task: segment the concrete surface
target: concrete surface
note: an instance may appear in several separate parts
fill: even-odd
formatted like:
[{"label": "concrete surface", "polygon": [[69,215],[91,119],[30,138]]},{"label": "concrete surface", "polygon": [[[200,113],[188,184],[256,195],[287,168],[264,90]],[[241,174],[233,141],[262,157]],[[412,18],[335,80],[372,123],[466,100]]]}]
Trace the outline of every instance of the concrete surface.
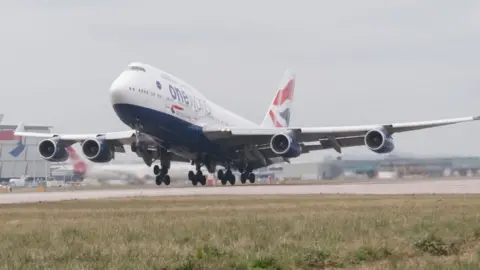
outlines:
[{"label": "concrete surface", "polygon": [[333,185],[257,185],[209,187],[191,187],[181,188],[163,187],[144,189],[138,188],[134,189],[110,190],[55,191],[49,192],[15,193],[6,193],[0,194],[0,204],[25,203],[29,202],[50,201],[56,201],[78,199],[90,199],[113,198],[144,196],[176,196],[199,195],[284,195],[329,194],[480,194],[480,179],[462,179],[458,180],[425,180],[398,182],[399,181],[390,182],[354,183]]},{"label": "concrete surface", "polygon": [[[287,180],[268,184],[264,182],[258,182],[254,184],[248,183],[242,184],[237,179],[236,186],[247,186],[254,185],[258,186],[283,185],[334,185],[353,184],[392,183],[419,182],[417,181],[440,181],[463,180],[472,179],[465,177],[461,178],[457,177],[425,178],[415,177],[417,178],[378,179],[346,179],[324,180]],[[125,184],[121,185],[117,184],[79,185],[70,185],[59,187],[48,187],[45,192],[66,191],[107,190],[130,189],[152,189],[159,188],[152,181],[151,183],[141,184]],[[34,192],[38,192],[37,187],[15,187],[11,190],[15,193]],[[169,188],[183,188],[187,187],[189,188],[193,187],[190,182],[180,181],[172,182]],[[216,186],[221,186],[219,181]]]}]

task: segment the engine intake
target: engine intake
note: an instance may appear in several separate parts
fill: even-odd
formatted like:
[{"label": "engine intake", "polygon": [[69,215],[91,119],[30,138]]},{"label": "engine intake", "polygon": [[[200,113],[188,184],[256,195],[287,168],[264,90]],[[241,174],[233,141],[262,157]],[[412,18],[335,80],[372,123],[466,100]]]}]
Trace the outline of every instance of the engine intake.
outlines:
[{"label": "engine intake", "polygon": [[65,147],[62,143],[52,139],[45,139],[39,143],[38,148],[39,154],[46,160],[52,162],[61,162],[65,161],[69,158],[69,154]]},{"label": "engine intake", "polygon": [[85,157],[90,160],[94,162],[104,163],[107,162],[111,161],[114,157],[114,153],[110,148],[104,141],[95,139],[87,139],[82,145],[82,151]]},{"label": "engine intake", "polygon": [[286,134],[277,134],[271,137],[270,146],[273,152],[278,155],[288,158],[299,157],[302,152],[302,147],[290,136]]},{"label": "engine intake", "polygon": [[376,129],[368,131],[365,136],[365,144],[371,151],[382,154],[385,153],[389,153],[393,151],[394,149],[394,145],[393,138],[382,128],[378,128],[380,129]]}]

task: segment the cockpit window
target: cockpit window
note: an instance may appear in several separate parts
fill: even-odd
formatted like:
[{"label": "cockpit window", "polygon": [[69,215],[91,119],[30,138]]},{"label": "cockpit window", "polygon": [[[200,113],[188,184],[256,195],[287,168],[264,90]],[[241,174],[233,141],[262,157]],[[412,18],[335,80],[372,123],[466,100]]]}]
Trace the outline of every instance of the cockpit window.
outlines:
[{"label": "cockpit window", "polygon": [[128,69],[130,70],[134,70],[139,71],[146,72],[146,70],[144,68],[136,66],[129,66]]}]

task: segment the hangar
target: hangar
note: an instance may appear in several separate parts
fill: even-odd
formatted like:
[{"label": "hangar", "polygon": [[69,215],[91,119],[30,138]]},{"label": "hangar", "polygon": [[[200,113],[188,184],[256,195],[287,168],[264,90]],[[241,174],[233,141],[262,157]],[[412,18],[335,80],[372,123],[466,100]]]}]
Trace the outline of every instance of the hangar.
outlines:
[{"label": "hangar", "polygon": [[[38,152],[38,147],[39,139],[35,138],[25,138],[14,136],[14,131],[18,125],[2,124],[3,114],[0,114],[0,180],[6,180],[12,178],[16,178],[24,176],[43,179],[50,175],[50,163],[41,158]],[[51,126],[43,125],[25,125],[25,129],[28,131],[49,133],[52,128]]]}]

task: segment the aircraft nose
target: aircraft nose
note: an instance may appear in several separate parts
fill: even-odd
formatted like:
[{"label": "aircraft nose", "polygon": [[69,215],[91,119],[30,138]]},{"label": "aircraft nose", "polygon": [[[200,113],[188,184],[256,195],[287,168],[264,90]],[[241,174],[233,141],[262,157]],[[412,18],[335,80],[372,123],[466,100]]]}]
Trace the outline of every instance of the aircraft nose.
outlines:
[{"label": "aircraft nose", "polygon": [[120,75],[112,84],[110,87],[110,91],[111,103],[114,104],[120,103],[124,103],[127,97],[129,91],[128,87],[127,78],[124,77],[126,76]]}]

